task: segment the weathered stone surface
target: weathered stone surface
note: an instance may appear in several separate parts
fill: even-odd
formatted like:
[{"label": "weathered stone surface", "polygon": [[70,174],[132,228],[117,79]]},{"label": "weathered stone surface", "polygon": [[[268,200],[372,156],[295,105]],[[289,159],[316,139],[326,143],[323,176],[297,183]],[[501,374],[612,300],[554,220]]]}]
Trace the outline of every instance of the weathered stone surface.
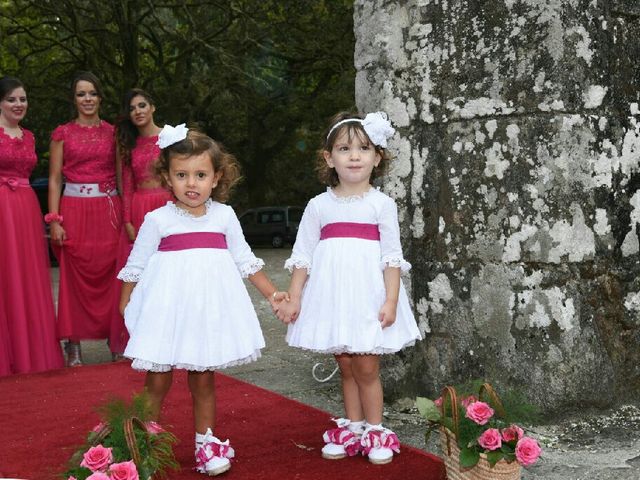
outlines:
[{"label": "weathered stone surface", "polygon": [[418,0],[406,1],[356,0],[355,5],[357,105],[361,111],[387,110],[398,131],[390,146],[397,160],[383,188],[398,200],[407,256],[414,265],[409,282],[425,341],[411,351],[387,362],[386,392],[392,395],[433,394],[444,385],[482,376],[499,385],[521,386],[535,402],[549,410],[582,403],[605,405],[640,392],[640,283],[637,279],[640,245],[636,226],[640,220],[640,137],[637,62],[640,57],[640,8],[636,2],[583,0]]}]

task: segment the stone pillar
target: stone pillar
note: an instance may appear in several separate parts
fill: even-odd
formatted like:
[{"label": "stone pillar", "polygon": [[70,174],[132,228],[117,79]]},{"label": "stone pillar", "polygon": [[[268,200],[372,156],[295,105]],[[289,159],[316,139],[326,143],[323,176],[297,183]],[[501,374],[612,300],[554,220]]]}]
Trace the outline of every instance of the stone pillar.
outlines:
[{"label": "stone pillar", "polygon": [[640,392],[640,299],[638,223],[640,219],[640,150],[638,94],[640,59],[640,6],[632,0],[355,0],[355,53],[357,106],[363,112],[385,110],[398,130],[390,145],[396,161],[383,187],[399,204],[405,252],[413,267],[408,281],[425,341],[406,353],[387,361],[386,392],[391,396],[434,395],[444,385],[481,377],[501,387],[516,386],[547,411],[578,404],[605,405]]}]

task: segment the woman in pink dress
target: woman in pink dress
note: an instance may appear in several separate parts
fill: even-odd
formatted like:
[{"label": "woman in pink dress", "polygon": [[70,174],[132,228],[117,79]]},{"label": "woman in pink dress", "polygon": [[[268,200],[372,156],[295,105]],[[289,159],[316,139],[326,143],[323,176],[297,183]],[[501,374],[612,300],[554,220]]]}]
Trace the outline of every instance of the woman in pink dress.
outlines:
[{"label": "woman in pink dress", "polygon": [[[114,127],[99,117],[100,104],[103,97],[99,81],[91,72],[83,72],[76,77],[72,85],[73,102],[78,113],[75,119],[56,128],[51,135],[49,187],[49,214],[51,241],[60,266],[60,278],[58,308],[58,321],[60,338],[67,338],[67,365],[74,366],[82,364],[80,339],[108,339],[114,306],[117,249],[121,224],[121,201],[116,188]],[[63,175],[66,182],[63,189]]]},{"label": "woman in pink dress", "polygon": [[[124,267],[146,213],[165,205],[169,201],[174,199],[171,192],[162,187],[160,179],[153,173],[153,166],[160,153],[160,149],[156,144],[160,130],[154,121],[155,104],[150,94],[138,88],[127,91],[123,99],[121,114],[116,124],[117,152],[116,160],[118,184],[118,189],[122,192],[124,229],[120,241],[117,271]],[[129,337],[122,317],[116,307],[111,327],[110,346],[114,359],[124,351]],[[118,306],[122,281],[117,280],[117,294],[114,301]]]},{"label": "woman in pink dress", "polygon": [[62,367],[64,363],[56,331],[55,316],[51,287],[48,253],[40,209],[37,198],[29,183],[29,177],[37,162],[34,135],[18,125],[27,112],[28,102],[23,84],[17,79],[3,76],[0,80],[0,233],[0,331],[0,375],[41,371]]}]

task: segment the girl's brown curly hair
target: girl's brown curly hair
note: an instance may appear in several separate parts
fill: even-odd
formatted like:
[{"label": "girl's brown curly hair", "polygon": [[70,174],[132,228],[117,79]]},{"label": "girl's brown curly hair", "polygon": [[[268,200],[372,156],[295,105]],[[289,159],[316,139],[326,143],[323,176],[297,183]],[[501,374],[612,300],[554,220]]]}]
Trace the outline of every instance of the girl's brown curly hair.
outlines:
[{"label": "girl's brown curly hair", "polygon": [[154,166],[155,173],[161,178],[164,186],[168,187],[166,177],[169,172],[171,158],[196,156],[205,152],[210,156],[215,173],[222,172],[217,184],[212,190],[210,197],[214,200],[220,202],[225,202],[229,197],[233,188],[241,179],[239,163],[235,157],[226,151],[221,143],[215,141],[203,133],[190,128],[185,139],[162,149],[159,157]]},{"label": "girl's brown curly hair", "polygon": [[324,140],[321,147],[317,152],[316,169],[320,182],[331,187],[335,187],[339,184],[339,180],[336,169],[329,167],[324,157],[324,152],[331,152],[336,141],[343,133],[347,133],[349,141],[356,136],[363,142],[366,142],[374,147],[376,152],[380,155],[381,159],[377,167],[374,167],[369,180],[371,182],[385,173],[391,158],[387,150],[372,143],[360,122],[347,122],[343,124],[331,131],[332,127],[339,122],[346,119],[363,119],[361,115],[351,112],[340,112],[332,117],[323,135]]}]

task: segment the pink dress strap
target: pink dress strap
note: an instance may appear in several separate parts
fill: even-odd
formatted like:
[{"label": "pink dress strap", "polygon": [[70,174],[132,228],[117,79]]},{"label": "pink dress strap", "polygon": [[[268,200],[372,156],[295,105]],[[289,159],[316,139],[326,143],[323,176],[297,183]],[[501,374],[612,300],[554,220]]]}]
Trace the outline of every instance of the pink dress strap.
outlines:
[{"label": "pink dress strap", "polygon": [[193,232],[191,233],[175,234],[162,238],[159,245],[158,250],[163,252],[170,251],[175,251],[199,248],[208,248],[227,249],[227,244],[225,234],[214,232]]},{"label": "pink dress strap", "polygon": [[328,224],[321,228],[320,240],[324,240],[330,238],[359,238],[369,240],[380,240],[380,234],[377,224],[358,223],[350,222],[337,222],[335,223]]}]

